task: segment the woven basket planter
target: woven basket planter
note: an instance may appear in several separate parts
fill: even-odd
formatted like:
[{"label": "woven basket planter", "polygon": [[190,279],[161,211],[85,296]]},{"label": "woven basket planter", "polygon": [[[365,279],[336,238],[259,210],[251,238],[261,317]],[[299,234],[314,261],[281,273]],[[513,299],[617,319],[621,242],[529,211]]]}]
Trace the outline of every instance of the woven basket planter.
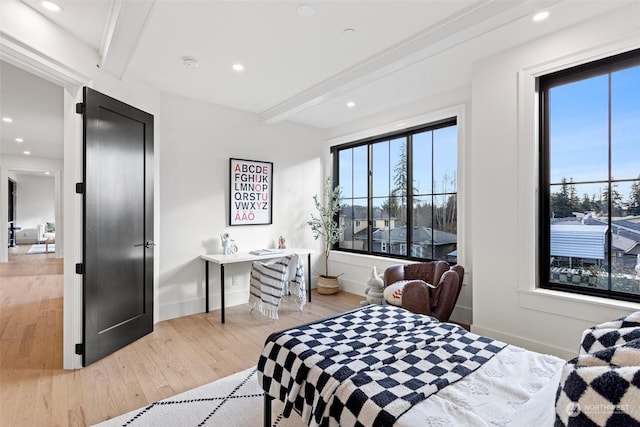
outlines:
[{"label": "woven basket planter", "polygon": [[339,290],[339,282],[337,276],[328,276],[320,275],[318,279],[317,286],[317,290],[319,294],[328,295],[337,293]]}]

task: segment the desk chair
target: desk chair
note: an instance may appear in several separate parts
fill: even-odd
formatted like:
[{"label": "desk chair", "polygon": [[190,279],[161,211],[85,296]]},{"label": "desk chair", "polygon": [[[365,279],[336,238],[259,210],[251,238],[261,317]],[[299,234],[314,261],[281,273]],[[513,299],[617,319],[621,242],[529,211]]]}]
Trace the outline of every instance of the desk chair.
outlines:
[{"label": "desk chair", "polygon": [[295,254],[284,257],[272,262],[266,263],[259,261],[253,261],[251,270],[249,303],[251,310],[256,309],[265,316],[273,320],[278,319],[278,311],[285,296],[291,294],[300,313],[306,301],[306,289],[304,281],[304,267],[299,256]]}]

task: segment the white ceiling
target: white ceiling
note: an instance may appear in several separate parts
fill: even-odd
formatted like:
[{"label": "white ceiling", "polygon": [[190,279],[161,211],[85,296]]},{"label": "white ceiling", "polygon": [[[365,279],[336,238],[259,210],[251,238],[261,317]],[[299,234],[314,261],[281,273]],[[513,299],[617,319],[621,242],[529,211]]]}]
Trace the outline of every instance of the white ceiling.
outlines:
[{"label": "white ceiling", "polygon": [[[101,68],[119,78],[145,81],[163,91],[255,113],[266,123],[289,120],[321,128],[331,128],[470,84],[472,64],[479,59],[541,36],[625,6],[638,0],[594,0],[492,1],[454,0],[369,1],[359,0],[323,1],[105,0],[58,0],[64,11],[56,14],[42,9],[39,0],[22,0],[96,50],[102,57]],[[62,90],[49,90],[51,85],[2,63],[0,71],[1,114],[25,115],[24,144],[59,143],[58,155],[52,154],[45,145],[34,156],[62,158],[61,138]],[[3,122],[1,153],[19,154],[21,150]],[[549,19],[539,23],[531,22],[531,14],[542,9],[552,11]],[[196,57],[200,66],[194,69],[186,68],[181,59],[186,56]],[[309,4],[315,13],[308,17],[299,15],[298,6]],[[240,61],[246,68],[238,74],[230,67]],[[346,101],[356,102],[356,108],[346,108]]]},{"label": "white ceiling", "polygon": [[[0,61],[0,116],[13,118],[13,123],[0,122],[0,155],[11,155],[22,156],[25,151],[29,151],[32,156],[44,158],[62,159],[63,149],[63,92],[62,88],[41,78],[17,68],[10,64]],[[15,138],[22,138],[24,142],[17,142]]]}]

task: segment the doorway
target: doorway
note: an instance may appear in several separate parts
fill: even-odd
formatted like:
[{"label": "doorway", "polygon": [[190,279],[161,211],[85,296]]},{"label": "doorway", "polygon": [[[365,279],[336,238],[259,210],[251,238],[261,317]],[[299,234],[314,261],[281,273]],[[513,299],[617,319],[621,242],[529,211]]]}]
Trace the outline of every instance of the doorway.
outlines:
[{"label": "doorway", "polygon": [[[8,194],[2,194],[2,212],[0,222],[6,214],[9,226],[8,235],[12,241],[0,250],[0,262],[9,262],[9,252],[27,252],[33,244],[46,242],[38,236],[39,225],[47,226],[56,236],[62,233],[62,176],[64,169],[64,90],[61,86],[5,61],[0,61],[0,108],[2,112],[2,143],[0,147],[0,176]],[[49,234],[48,252],[61,259],[63,251],[63,242]],[[5,186],[8,181],[10,188]]]}]

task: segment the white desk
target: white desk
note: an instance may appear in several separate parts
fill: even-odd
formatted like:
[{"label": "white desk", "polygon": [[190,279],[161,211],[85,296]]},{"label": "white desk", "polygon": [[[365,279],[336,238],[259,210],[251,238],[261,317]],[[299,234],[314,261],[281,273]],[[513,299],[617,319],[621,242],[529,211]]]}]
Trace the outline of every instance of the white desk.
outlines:
[{"label": "white desk", "polygon": [[252,262],[258,260],[266,260],[275,259],[294,254],[303,255],[307,255],[308,276],[307,283],[307,294],[308,302],[311,302],[311,250],[298,248],[288,248],[280,250],[280,252],[263,255],[255,255],[248,252],[239,253],[224,255],[226,254],[203,254],[199,257],[205,262],[205,311],[209,313],[209,263],[211,262],[220,265],[221,306],[221,323],[225,323],[225,291],[224,286],[225,282],[224,267],[227,264],[247,262]]}]

